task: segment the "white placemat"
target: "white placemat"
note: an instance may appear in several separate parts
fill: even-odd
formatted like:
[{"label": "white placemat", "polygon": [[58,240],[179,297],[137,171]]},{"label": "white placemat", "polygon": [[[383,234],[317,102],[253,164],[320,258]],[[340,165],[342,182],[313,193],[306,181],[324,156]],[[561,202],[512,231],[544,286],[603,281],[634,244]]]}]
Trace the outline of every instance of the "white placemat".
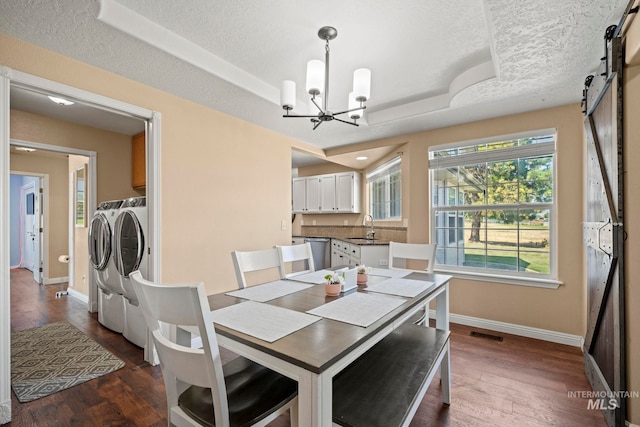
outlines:
[{"label": "white placemat", "polygon": [[226,293],[227,295],[250,300],[260,302],[264,302],[306,289],[314,285],[297,282],[282,280],[276,280],[278,281],[269,282],[264,284],[253,286],[238,290]]},{"label": "white placemat", "polygon": [[280,307],[253,301],[247,301],[212,311],[213,319],[215,323],[268,342],[273,342],[322,319],[315,316]]},{"label": "white placemat", "polygon": [[403,277],[411,273],[410,271],[397,270],[391,269],[371,268],[368,272],[368,274],[373,276],[392,277]]},{"label": "white placemat", "polygon": [[307,313],[359,326],[365,327],[369,326],[404,303],[406,300],[396,297],[377,294],[369,294],[356,292],[308,311]]},{"label": "white placemat", "polygon": [[413,298],[435,285],[434,282],[401,278],[390,278],[383,281],[367,286],[366,291],[400,296]]},{"label": "white placemat", "polygon": [[333,274],[334,272],[330,270],[319,270],[314,272],[306,273],[290,277],[289,280],[308,283],[317,284],[324,284],[327,280],[323,277],[329,274]]}]

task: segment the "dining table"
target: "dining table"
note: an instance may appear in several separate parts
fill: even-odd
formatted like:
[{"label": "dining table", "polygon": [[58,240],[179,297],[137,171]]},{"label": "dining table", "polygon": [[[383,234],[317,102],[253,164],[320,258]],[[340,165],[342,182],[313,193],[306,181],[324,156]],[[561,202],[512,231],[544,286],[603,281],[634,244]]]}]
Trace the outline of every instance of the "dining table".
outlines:
[{"label": "dining table", "polygon": [[[298,426],[332,426],[332,381],[335,376],[402,324],[412,320],[435,300],[435,328],[449,331],[449,282],[452,276],[407,271],[403,274],[390,270],[376,269],[369,277],[367,284],[336,296],[328,296],[319,280],[323,272],[316,272],[313,277],[296,277],[238,290],[209,295],[208,299],[214,320],[218,345],[293,379],[298,382]],[[443,402],[450,403],[450,378],[449,353],[440,362],[441,393]]]}]

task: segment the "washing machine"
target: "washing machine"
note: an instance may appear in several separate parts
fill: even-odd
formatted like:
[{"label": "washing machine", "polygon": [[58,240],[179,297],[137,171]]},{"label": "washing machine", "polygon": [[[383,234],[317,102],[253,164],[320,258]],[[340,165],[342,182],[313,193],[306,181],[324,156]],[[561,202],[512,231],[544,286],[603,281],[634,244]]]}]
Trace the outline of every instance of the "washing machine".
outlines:
[{"label": "washing machine", "polygon": [[146,240],[147,226],[147,209],[145,196],[123,200],[114,225],[115,265],[119,274],[119,278],[125,309],[123,335],[126,339],[138,346],[146,348],[147,344],[147,329],[145,321],[129,276],[131,272],[139,270],[144,278],[148,278],[148,261]]},{"label": "washing machine", "polygon": [[122,202],[121,200],[101,202],[91,220],[88,233],[89,259],[98,288],[98,320],[104,326],[118,333],[122,333],[124,329],[125,302],[121,289],[120,277],[115,265],[113,234],[114,224]]}]

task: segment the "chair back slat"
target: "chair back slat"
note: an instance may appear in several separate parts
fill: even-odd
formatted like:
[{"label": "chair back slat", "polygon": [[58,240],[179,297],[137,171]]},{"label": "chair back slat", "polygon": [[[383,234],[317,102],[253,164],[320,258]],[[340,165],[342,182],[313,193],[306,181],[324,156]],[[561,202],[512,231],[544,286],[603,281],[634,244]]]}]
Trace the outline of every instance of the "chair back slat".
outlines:
[{"label": "chair back slat", "polygon": [[[276,246],[279,252],[281,268],[281,276],[286,277],[291,277],[300,274],[314,272],[316,267],[314,263],[312,250],[309,242],[302,243],[304,244],[281,246]],[[296,271],[286,272],[286,264],[295,262],[298,261],[306,261],[306,269]]]},{"label": "chair back slat", "polygon": [[205,359],[206,357],[204,350],[184,347],[173,343],[157,330],[152,332],[153,339],[156,350],[163,366],[163,372],[169,371],[175,377],[183,382],[204,387],[210,386],[207,376],[203,374],[202,368],[206,363]]},{"label": "chair back slat", "polygon": [[270,269],[274,268],[280,270],[280,259],[278,251],[275,247],[269,249],[250,251],[233,251],[232,256],[239,288],[245,288],[247,285],[247,281],[245,273]]}]

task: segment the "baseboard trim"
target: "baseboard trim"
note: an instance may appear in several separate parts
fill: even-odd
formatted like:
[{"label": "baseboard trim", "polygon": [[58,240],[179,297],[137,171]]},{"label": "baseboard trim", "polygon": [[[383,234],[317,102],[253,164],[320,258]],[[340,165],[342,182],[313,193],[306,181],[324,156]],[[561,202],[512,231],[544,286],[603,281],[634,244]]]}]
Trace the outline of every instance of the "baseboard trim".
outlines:
[{"label": "baseboard trim", "polygon": [[[456,314],[451,313],[449,322],[461,324],[504,333],[547,341],[582,348],[584,343],[584,338],[580,336],[553,331],[525,326],[490,320],[474,317]],[[435,318],[435,310],[430,310],[430,318]]]},{"label": "baseboard trim", "polygon": [[55,284],[68,283],[69,279],[68,275],[64,277],[50,278],[45,279],[44,281],[44,285],[51,285]]},{"label": "baseboard trim", "polygon": [[67,287],[68,294],[76,299],[77,299],[86,304],[88,304],[89,301],[88,296],[75,290],[74,289],[69,287],[68,289]]},{"label": "baseboard trim", "polygon": [[628,421],[625,421],[625,423],[626,427],[640,427],[640,426],[639,426]]},{"label": "baseboard trim", "polygon": [[10,400],[0,403],[0,425],[5,424],[11,422],[11,400]]}]

